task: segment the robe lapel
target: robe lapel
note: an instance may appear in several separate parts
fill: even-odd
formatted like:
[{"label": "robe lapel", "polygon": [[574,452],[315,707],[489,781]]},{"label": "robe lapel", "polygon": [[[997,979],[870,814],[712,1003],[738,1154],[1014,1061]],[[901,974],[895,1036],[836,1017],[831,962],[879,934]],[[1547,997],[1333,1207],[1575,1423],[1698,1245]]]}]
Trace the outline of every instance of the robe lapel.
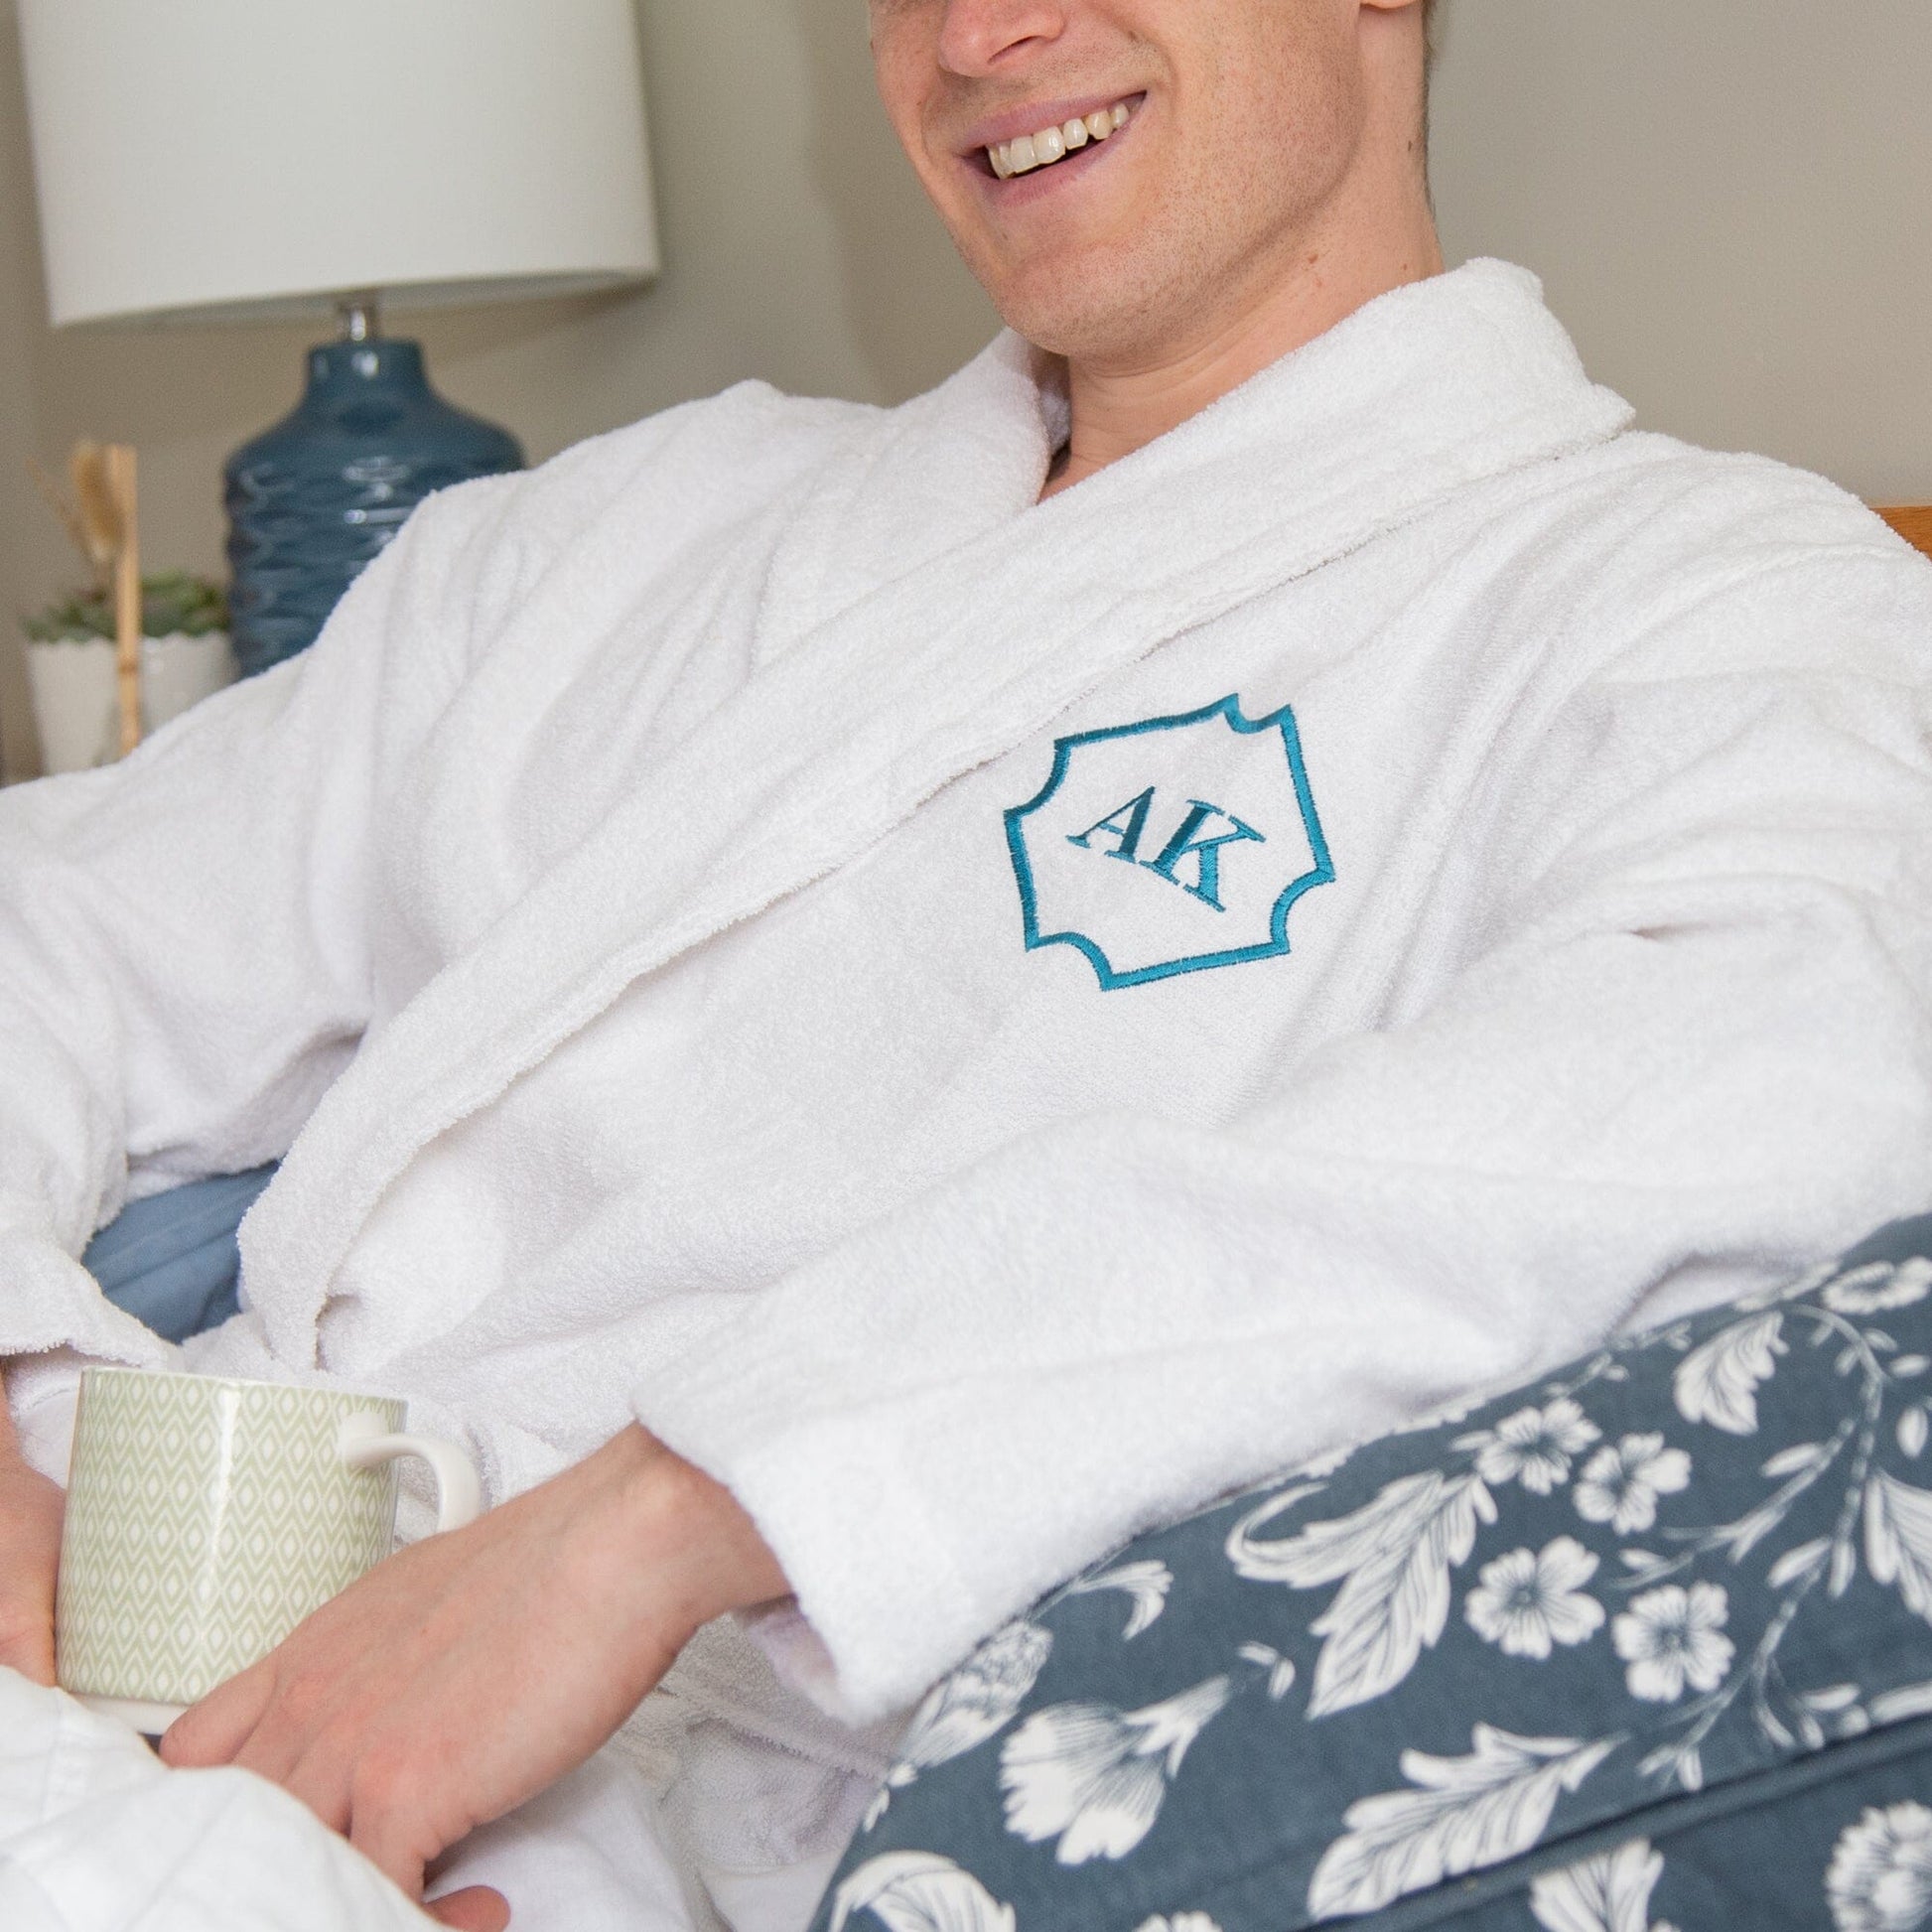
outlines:
[{"label": "robe lapel", "polygon": [[[954,778],[1012,750],[1146,652],[1360,546],[1477,481],[1603,440],[1627,426],[1628,407],[1588,382],[1528,275],[1484,262],[1383,298],[1171,435],[1049,502],[1031,506],[1047,445],[1039,402],[1014,400],[1026,352],[1006,339],[971,372],[863,445],[851,474],[827,481],[838,521],[779,549],[760,621],[759,669],[512,908],[480,945],[451,964],[362,1051],[322,1103],[243,1234],[248,1277],[272,1343],[285,1360],[311,1362],[330,1284],[369,1212],[421,1147],[495,1098],[640,978],[861,854]],[[908,469],[941,489],[940,458],[988,435],[972,412],[1004,388],[1006,443],[987,446],[980,494],[949,535],[942,502],[899,523]],[[834,590],[819,557],[845,550],[855,563],[856,601]],[[893,570],[894,532],[911,525],[922,537],[911,566]]]},{"label": "robe lapel", "polygon": [[873,595],[974,541],[1010,526],[1039,495],[1052,452],[1065,437],[1065,406],[1035,380],[1035,352],[1010,334],[936,389],[877,418],[852,456],[823,477],[808,502],[792,517],[767,573],[757,631],[755,661],[761,665]]}]

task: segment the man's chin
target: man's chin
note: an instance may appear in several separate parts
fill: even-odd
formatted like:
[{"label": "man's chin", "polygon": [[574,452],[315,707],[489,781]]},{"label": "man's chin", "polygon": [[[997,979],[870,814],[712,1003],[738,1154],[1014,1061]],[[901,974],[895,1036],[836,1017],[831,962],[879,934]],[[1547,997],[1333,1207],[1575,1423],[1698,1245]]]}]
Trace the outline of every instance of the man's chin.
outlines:
[{"label": "man's chin", "polygon": [[1175,331],[1173,320],[1163,313],[1165,307],[1131,277],[1117,274],[1084,285],[1060,286],[1047,293],[994,300],[1007,324],[1039,349],[1094,370],[1143,368],[1159,364]]}]

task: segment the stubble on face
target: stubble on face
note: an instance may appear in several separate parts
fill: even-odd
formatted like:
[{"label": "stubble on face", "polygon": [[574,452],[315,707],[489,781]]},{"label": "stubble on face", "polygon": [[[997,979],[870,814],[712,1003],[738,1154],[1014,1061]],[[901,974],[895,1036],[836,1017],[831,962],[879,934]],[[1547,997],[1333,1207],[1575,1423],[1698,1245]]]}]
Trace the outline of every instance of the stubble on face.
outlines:
[{"label": "stubble on face", "polygon": [[[1288,273],[1320,274],[1325,224],[1362,140],[1366,109],[1353,0],[871,0],[874,49],[882,95],[907,153],[964,257],[1011,327],[1046,350],[1124,373],[1185,352]],[[1127,100],[1133,118],[1105,148],[1019,182],[998,183],[972,140],[988,126],[1058,102]]]}]

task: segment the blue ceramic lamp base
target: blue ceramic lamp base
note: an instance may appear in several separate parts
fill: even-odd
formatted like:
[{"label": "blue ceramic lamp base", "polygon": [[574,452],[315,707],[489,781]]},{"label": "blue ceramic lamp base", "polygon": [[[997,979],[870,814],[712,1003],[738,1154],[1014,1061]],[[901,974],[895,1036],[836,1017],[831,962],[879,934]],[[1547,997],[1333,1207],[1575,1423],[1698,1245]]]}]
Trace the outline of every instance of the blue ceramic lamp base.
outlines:
[{"label": "blue ceramic lamp base", "polygon": [[522,450],[507,432],[448,405],[428,384],[420,344],[357,332],[366,312],[358,307],[345,311],[345,338],[310,351],[306,392],[292,414],[233,453],[224,471],[232,577],[232,637],[238,672],[250,676],[307,648],[353,578],[385,547],[422,497],[453,483],[523,468]]}]

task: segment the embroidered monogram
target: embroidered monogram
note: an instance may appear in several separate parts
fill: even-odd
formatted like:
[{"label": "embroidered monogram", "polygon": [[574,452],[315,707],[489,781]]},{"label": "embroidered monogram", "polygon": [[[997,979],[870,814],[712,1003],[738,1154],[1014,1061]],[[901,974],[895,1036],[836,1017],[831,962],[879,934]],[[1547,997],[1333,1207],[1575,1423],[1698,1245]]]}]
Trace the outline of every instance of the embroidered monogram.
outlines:
[{"label": "embroidered monogram", "polygon": [[1061,738],[1047,783],[1034,799],[1005,813],[1008,841],[1021,898],[1028,949],[1066,944],[1085,954],[1107,991],[1287,954],[1289,912],[1304,894],[1335,877],[1308,778],[1296,723],[1289,707],[1251,722],[1231,695],[1201,710]]}]

